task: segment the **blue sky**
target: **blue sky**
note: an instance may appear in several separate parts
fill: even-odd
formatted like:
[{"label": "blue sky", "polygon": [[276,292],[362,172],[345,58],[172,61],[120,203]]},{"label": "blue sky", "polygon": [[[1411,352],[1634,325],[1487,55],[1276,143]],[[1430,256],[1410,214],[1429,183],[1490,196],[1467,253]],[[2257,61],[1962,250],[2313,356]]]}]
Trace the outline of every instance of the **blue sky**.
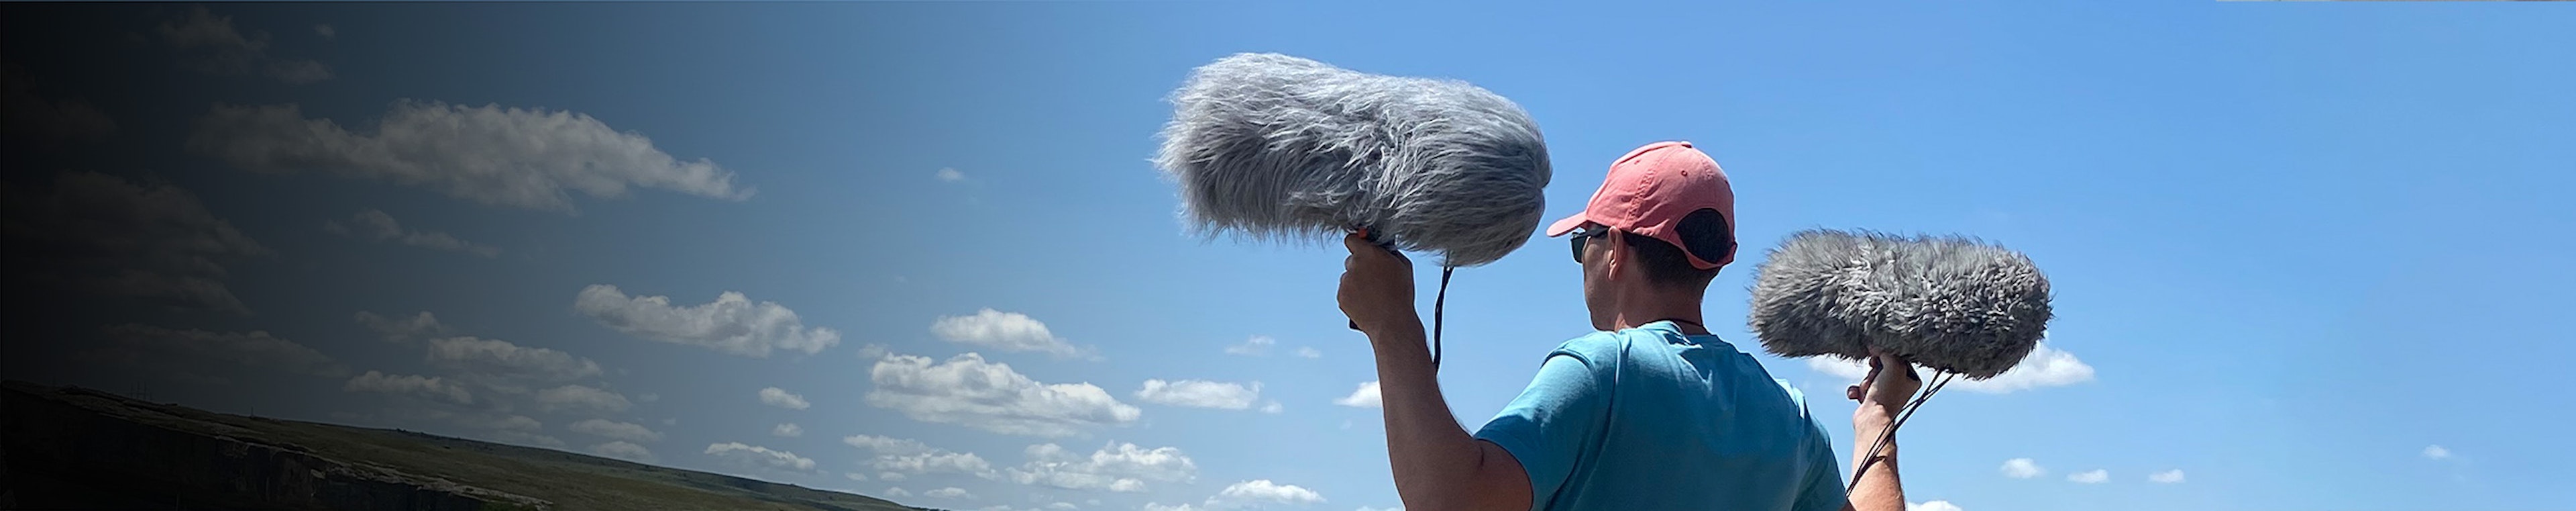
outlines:
[{"label": "blue sky", "polygon": [[[1757,250],[1811,227],[1973,234],[2030,254],[2057,290],[2051,363],[2011,378],[2023,388],[1945,392],[1904,430],[1908,500],[1971,509],[2528,509],[2559,506],[2572,442],[2546,428],[2576,418],[2557,367],[2576,353],[2552,322],[2576,302],[2574,145],[2576,68],[2553,48],[2576,46],[2566,6],[2498,3],[1863,3],[1859,4],[1496,6],[1200,3],[277,5],[46,7],[45,17],[11,16],[12,134],[8,176],[15,241],[83,243],[70,225],[177,255],[43,260],[45,304],[12,312],[12,337],[57,339],[12,346],[8,377],[125,390],[222,411],[406,429],[620,456],[954,509],[1381,508],[1396,506],[1376,408],[1341,405],[1374,376],[1364,343],[1333,306],[1337,247],[1252,244],[1185,236],[1173,187],[1148,164],[1169,93],[1192,67],[1238,51],[1280,51],[1370,73],[1461,78],[1518,101],[1545,130],[1556,170],[1548,218],[1576,211],[1614,157],[1649,141],[1689,139],[1717,158],[1736,183],[1745,256],[1716,281],[1707,306],[1712,328],[1747,351],[1758,346],[1739,322]],[[1449,297],[1444,389],[1460,419],[1477,426],[1521,389],[1548,348],[1587,329],[1576,267],[1550,239],[1493,264],[1459,271]],[[1773,374],[1805,389],[1837,439],[1850,438],[1836,368],[1759,355]],[[164,212],[153,221],[91,223],[119,207]],[[439,328],[384,328],[428,311]]]}]

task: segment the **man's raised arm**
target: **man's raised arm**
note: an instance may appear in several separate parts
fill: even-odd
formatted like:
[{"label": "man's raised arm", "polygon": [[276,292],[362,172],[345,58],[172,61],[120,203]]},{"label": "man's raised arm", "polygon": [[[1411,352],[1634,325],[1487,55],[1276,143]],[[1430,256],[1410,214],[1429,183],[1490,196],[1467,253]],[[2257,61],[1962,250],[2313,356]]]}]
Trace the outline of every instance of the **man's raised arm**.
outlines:
[{"label": "man's raised arm", "polygon": [[1375,357],[1391,467],[1396,486],[1406,509],[1418,511],[1476,510],[1521,511],[1531,508],[1531,492],[1527,475],[1509,453],[1496,444],[1472,437],[1455,419],[1441,393],[1425,342],[1424,327],[1414,310],[1412,266],[1402,255],[1375,245],[1355,234],[1345,239],[1351,253],[1340,285],[1339,303],[1352,322],[1369,337]]},{"label": "man's raised arm", "polygon": [[[1881,449],[1875,463],[1869,459],[1869,450],[1886,429],[1892,427],[1894,415],[1922,384],[1909,363],[1893,356],[1879,355],[1870,359],[1870,371],[1862,383],[1847,388],[1847,398],[1861,402],[1853,417],[1854,439],[1854,467],[1868,467],[1851,488],[1847,509],[1857,511],[1903,511],[1905,507],[1897,460],[1897,442],[1892,437]],[[1896,371],[1881,371],[1885,366],[1895,366]]]}]

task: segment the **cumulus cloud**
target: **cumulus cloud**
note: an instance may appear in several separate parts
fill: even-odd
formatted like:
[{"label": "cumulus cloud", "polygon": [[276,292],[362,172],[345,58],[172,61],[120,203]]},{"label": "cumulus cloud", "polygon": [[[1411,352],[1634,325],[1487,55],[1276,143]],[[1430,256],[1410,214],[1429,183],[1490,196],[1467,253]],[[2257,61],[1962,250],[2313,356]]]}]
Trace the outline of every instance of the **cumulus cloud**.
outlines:
[{"label": "cumulus cloud", "polygon": [[772,432],[773,436],[784,437],[801,437],[803,430],[800,426],[794,423],[782,423],[773,427]]},{"label": "cumulus cloud", "polygon": [[13,285],[24,284],[134,300],[184,310],[250,314],[250,310],[224,283],[231,262],[272,255],[271,251],[212,214],[192,193],[167,183],[149,180],[140,183],[91,171],[58,174],[48,189],[28,190],[0,182],[0,228],[11,263],[9,273]]},{"label": "cumulus cloud", "polygon": [[1054,336],[1045,324],[1020,313],[1003,312],[985,308],[970,316],[948,316],[939,318],[929,327],[935,335],[947,341],[992,348],[1008,352],[1042,352],[1065,356],[1079,356],[1085,351],[1060,338]]},{"label": "cumulus cloud", "polygon": [[654,463],[655,457],[651,451],[643,446],[625,441],[612,441],[591,446],[588,450],[594,454],[643,463]]},{"label": "cumulus cloud", "polygon": [[946,487],[937,489],[925,491],[922,495],[928,497],[952,499],[972,499],[977,498],[968,491],[955,487]]},{"label": "cumulus cloud", "polygon": [[1336,399],[1333,403],[1343,406],[1366,408],[1378,408],[1382,406],[1378,381],[1372,381],[1361,384],[1352,394],[1345,397]]},{"label": "cumulus cloud", "polygon": [[881,455],[905,455],[932,451],[932,448],[916,440],[861,434],[844,437],[843,443]]},{"label": "cumulus cloud", "polygon": [[1194,480],[1197,470],[1195,462],[1179,449],[1172,447],[1145,449],[1131,443],[1112,442],[1087,456],[1074,454],[1053,443],[1033,445],[1026,449],[1028,461],[1021,466],[1004,470],[1012,481],[1023,484],[1082,490],[1104,490],[1120,492],[1139,492],[1145,489],[1144,481],[1186,482]]},{"label": "cumulus cloud", "polygon": [[1315,491],[1295,485],[1277,484],[1265,479],[1238,482],[1228,486],[1207,501],[1207,508],[1254,506],[1265,504],[1313,504],[1325,502],[1325,498]]},{"label": "cumulus cloud", "polygon": [[759,401],[763,404],[776,407],[797,410],[803,410],[810,408],[810,403],[800,395],[789,392],[777,387],[767,387],[758,392]]},{"label": "cumulus cloud", "polygon": [[424,311],[405,317],[388,317],[365,311],[355,313],[354,320],[369,330],[377,332],[388,342],[405,342],[427,336],[442,334],[446,331],[446,327],[438,321],[432,313]]},{"label": "cumulus cloud", "polygon": [[1321,357],[1320,351],[1312,347],[1299,347],[1294,353],[1297,357],[1312,359]]},{"label": "cumulus cloud", "polygon": [[1999,470],[2007,477],[2021,479],[2037,477],[2045,474],[2045,469],[2037,464],[2030,458],[2016,458],[2005,461]]},{"label": "cumulus cloud", "polygon": [[573,423],[566,427],[570,431],[613,439],[635,442],[657,442],[663,439],[663,435],[642,425],[594,418]]},{"label": "cumulus cloud", "polygon": [[873,453],[874,457],[864,463],[872,468],[882,471],[880,479],[903,480],[903,473],[953,473],[971,475],[990,479],[998,476],[989,462],[972,453],[960,453],[932,447],[916,440],[862,434],[843,437],[843,443]]},{"label": "cumulus cloud", "polygon": [[927,422],[960,424],[1002,434],[1057,437],[1078,434],[1085,426],[1133,424],[1141,415],[1140,408],[1120,402],[1104,390],[1088,383],[1044,384],[1017,373],[1006,364],[987,362],[977,353],[966,353],[936,364],[928,357],[892,354],[876,362],[870,373],[875,387],[864,398],[872,406],[896,410],[913,419]]},{"label": "cumulus cloud", "polygon": [[723,462],[743,467],[760,468],[796,471],[812,471],[817,464],[814,460],[796,455],[793,452],[769,449],[765,447],[745,444],[738,442],[709,444],[704,453],[717,458]]},{"label": "cumulus cloud", "polygon": [[1963,511],[1962,508],[1946,501],[1937,500],[1921,503],[1912,503],[1910,502],[1906,504],[1906,511]]},{"label": "cumulus cloud", "polygon": [[632,187],[656,188],[724,200],[747,200],[755,190],[734,185],[734,174],[707,160],[680,161],[658,149],[642,134],[619,131],[583,113],[488,106],[475,107],[405,100],[394,103],[369,133],[353,132],[328,119],[305,118],[296,104],[249,106],[217,104],[199,121],[186,142],[187,149],[248,171],[278,174],[317,172],[429,188],[451,196],[494,206],[572,212],[572,192],[599,198],[624,197]]},{"label": "cumulus cloud", "polygon": [[1183,380],[1172,382],[1149,378],[1133,396],[1145,402],[1174,406],[1241,410],[1249,408],[1258,400],[1262,383],[1255,381],[1248,385],[1236,383],[1195,380]]},{"label": "cumulus cloud", "polygon": [[616,286],[601,284],[586,287],[576,296],[575,309],[611,329],[653,340],[706,347],[731,354],[754,357],[766,357],[774,350],[813,354],[839,343],[839,335],[834,329],[819,327],[806,328],[797,313],[774,302],[752,303],[740,292],[723,292],[713,303],[675,307],[667,296],[628,296]]},{"label": "cumulus cloud", "polygon": [[433,365],[487,376],[548,381],[563,381],[599,376],[602,372],[600,366],[593,361],[551,349],[524,347],[505,341],[466,336],[430,340],[427,358]]},{"label": "cumulus cloud", "polygon": [[9,114],[0,117],[0,133],[6,133],[13,151],[29,148],[51,148],[72,142],[95,142],[104,139],[115,130],[116,124],[110,117],[87,102],[70,99],[48,99],[36,92],[35,85],[24,69],[13,64],[0,64],[0,106]]},{"label": "cumulus cloud", "polygon": [[330,357],[303,345],[273,336],[265,331],[219,333],[195,329],[181,330],[135,324],[124,324],[105,328],[104,356],[136,364],[167,369],[199,369],[209,363],[269,368],[295,373],[336,378],[349,375],[350,370]]},{"label": "cumulus cloud", "polygon": [[2106,469],[2098,469],[2090,471],[2071,473],[2066,478],[2072,482],[2089,484],[2102,483],[2109,480],[2109,476]]},{"label": "cumulus cloud", "polygon": [[608,414],[620,413],[632,406],[632,402],[618,393],[581,385],[564,385],[539,391],[536,396],[536,401],[542,408],[552,411],[569,411]]},{"label": "cumulus cloud", "polygon": [[376,209],[366,209],[345,220],[327,220],[321,225],[324,232],[365,240],[397,243],[409,246],[464,253],[486,258],[496,257],[501,250],[497,247],[466,241],[444,232],[406,229],[395,219],[388,214]]},{"label": "cumulus cloud", "polygon": [[912,496],[910,492],[900,487],[889,487],[884,493],[889,497],[907,497]]},{"label": "cumulus cloud", "polygon": [[1264,405],[1259,411],[1263,413],[1272,414],[1282,413],[1285,409],[1279,401],[1273,400]]},{"label": "cumulus cloud", "polygon": [[1171,505],[1165,505],[1158,503],[1149,502],[1142,507],[1142,511],[1205,511],[1205,509],[1186,503]]},{"label": "cumulus cloud", "polygon": [[1267,336],[1252,336],[1242,343],[1228,346],[1223,351],[1228,354],[1248,356],[1260,356],[1267,355],[1269,351],[1276,343],[1275,339]]},{"label": "cumulus cloud", "polygon": [[[2095,369],[2068,352],[2041,343],[2013,368],[1988,380],[1972,380],[1962,377],[1954,379],[1947,388],[1994,394],[2000,394],[2039,388],[2064,386],[2093,381]],[[1808,358],[1808,364],[1811,369],[1840,378],[1854,380],[1867,376],[1867,368],[1863,362],[1826,356]],[[1927,377],[1933,374],[1930,369],[1917,365],[1916,372]]]},{"label": "cumulus cloud", "polygon": [[267,52],[270,39],[268,33],[257,31],[244,32],[237,29],[229,16],[216,16],[201,6],[190,9],[181,19],[165,21],[157,27],[165,41],[190,56],[182,67],[212,75],[244,75],[256,71],[281,82],[293,85],[308,84],[332,78],[332,72],[328,66],[309,59],[290,59],[274,57]]},{"label": "cumulus cloud", "polygon": [[845,478],[852,481],[867,481],[871,479],[864,473],[853,472],[843,473]]},{"label": "cumulus cloud", "polygon": [[967,177],[964,173],[953,168],[942,168],[933,173],[933,177],[943,182],[948,182],[953,183],[966,181]]},{"label": "cumulus cloud", "polygon": [[2452,456],[2451,451],[2446,448],[2439,445],[2429,445],[2421,451],[2422,456],[2428,459],[2446,459]]},{"label": "cumulus cloud", "polygon": [[460,385],[440,378],[411,375],[391,375],[372,370],[349,380],[342,388],[348,392],[369,392],[422,398],[470,406],[474,401],[472,395]]},{"label": "cumulus cloud", "polygon": [[2179,469],[2174,469],[2166,471],[2153,473],[2148,476],[2148,480],[2155,483],[2172,484],[2185,482],[2185,475],[2183,471]]}]

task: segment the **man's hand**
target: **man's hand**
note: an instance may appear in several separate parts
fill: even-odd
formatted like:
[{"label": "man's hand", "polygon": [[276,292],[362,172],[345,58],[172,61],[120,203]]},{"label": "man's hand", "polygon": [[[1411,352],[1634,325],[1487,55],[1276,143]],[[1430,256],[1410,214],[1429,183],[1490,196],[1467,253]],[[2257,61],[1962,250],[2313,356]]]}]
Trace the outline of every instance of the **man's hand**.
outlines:
[{"label": "man's hand", "polygon": [[[1894,355],[1874,351],[1869,361],[1869,371],[1861,383],[1847,387],[1847,398],[1860,402],[1854,418],[1856,426],[1873,426],[1884,427],[1921,387],[1923,382],[1913,369],[1910,363]],[[1885,369],[1892,366],[1897,370],[1891,371]]]},{"label": "man's hand", "polygon": [[1341,277],[1338,298],[1339,305],[1351,322],[1364,333],[1377,334],[1384,328],[1400,328],[1409,324],[1419,328],[1420,319],[1414,309],[1413,269],[1409,259],[1395,251],[1375,244],[1360,233],[1353,233],[1345,237],[1345,244],[1350,253],[1345,262],[1345,272]]}]

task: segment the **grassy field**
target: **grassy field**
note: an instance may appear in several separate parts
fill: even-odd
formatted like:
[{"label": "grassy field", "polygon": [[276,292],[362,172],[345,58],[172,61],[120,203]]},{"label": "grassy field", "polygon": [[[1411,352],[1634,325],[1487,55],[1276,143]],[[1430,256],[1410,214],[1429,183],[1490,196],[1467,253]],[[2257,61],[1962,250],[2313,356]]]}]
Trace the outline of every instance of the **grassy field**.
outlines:
[{"label": "grassy field", "polygon": [[910,511],[914,509],[866,496],[651,465],[548,449],[513,446],[412,432],[213,413],[174,405],[151,403],[83,389],[53,389],[10,381],[9,390],[28,392],[119,418],[158,427],[236,438],[269,445],[294,446],[329,459],[394,472],[412,479],[437,479],[461,485],[543,499],[555,510],[721,509],[730,510],[867,510]]}]

